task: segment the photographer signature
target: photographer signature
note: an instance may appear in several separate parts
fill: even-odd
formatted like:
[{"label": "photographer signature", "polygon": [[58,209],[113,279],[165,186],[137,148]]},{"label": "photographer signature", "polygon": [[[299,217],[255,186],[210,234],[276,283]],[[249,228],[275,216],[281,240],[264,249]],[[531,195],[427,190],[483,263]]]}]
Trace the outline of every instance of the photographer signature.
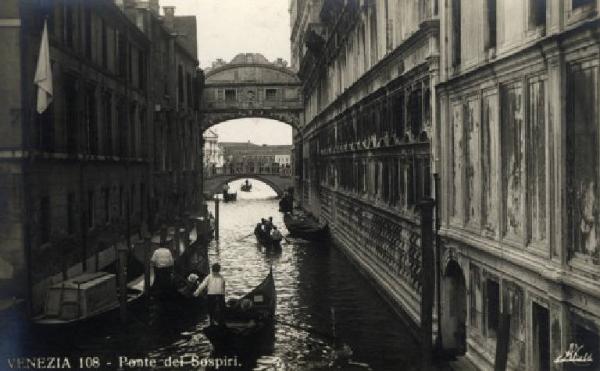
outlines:
[{"label": "photographer signature", "polygon": [[555,364],[564,363],[573,363],[581,365],[589,365],[593,363],[592,353],[586,353],[580,356],[579,351],[583,349],[583,345],[579,345],[575,343],[571,343],[568,350],[562,355],[559,355],[554,361]]}]

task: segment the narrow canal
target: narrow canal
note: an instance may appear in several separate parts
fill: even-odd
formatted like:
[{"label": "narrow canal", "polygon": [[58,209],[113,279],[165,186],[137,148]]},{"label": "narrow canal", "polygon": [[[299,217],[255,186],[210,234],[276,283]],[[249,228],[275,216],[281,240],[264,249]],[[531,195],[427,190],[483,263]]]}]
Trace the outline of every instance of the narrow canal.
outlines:
[{"label": "narrow canal", "polygon": [[[401,321],[375,292],[373,288],[339,250],[334,247],[290,239],[277,254],[269,253],[259,246],[251,233],[256,222],[262,217],[272,216],[275,224],[283,228],[284,236],[287,232],[273,192],[266,184],[255,181],[251,193],[238,192],[238,201],[220,204],[220,241],[210,243],[209,252],[211,262],[220,261],[227,284],[227,297],[240,297],[262,281],[272,265],[277,289],[277,320],[273,335],[257,341],[250,353],[238,355],[239,370],[253,369],[276,370],[267,366],[279,362],[288,370],[312,370],[336,368],[329,363],[342,344],[346,344],[352,351],[349,364],[338,367],[344,370],[417,370],[419,352],[415,341]],[[35,349],[38,355],[99,356],[105,368],[112,369],[120,356],[141,359],[163,359],[169,357],[216,357],[209,342],[200,330],[207,325],[206,315],[200,311],[190,311],[185,314],[157,318],[146,313],[132,313],[128,324],[92,324],[56,334],[19,333],[23,349]],[[182,368],[170,367],[140,367],[122,368],[129,370],[167,369],[201,370],[189,364]],[[239,189],[241,181],[230,184],[232,189]],[[335,345],[331,339],[333,332],[338,336]],[[208,209],[215,209],[212,202]],[[68,354],[65,349],[74,350]]]}]

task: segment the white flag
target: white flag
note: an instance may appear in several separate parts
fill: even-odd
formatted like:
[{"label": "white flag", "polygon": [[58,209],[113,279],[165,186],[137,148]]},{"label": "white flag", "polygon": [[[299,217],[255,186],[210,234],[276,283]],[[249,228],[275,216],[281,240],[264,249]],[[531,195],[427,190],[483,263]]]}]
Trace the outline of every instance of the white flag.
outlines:
[{"label": "white flag", "polygon": [[44,27],[41,42],[39,56],[35,75],[34,82],[38,89],[37,94],[37,112],[40,114],[44,112],[52,101],[53,93],[52,71],[51,69],[49,47],[47,28],[47,20],[44,21]]}]

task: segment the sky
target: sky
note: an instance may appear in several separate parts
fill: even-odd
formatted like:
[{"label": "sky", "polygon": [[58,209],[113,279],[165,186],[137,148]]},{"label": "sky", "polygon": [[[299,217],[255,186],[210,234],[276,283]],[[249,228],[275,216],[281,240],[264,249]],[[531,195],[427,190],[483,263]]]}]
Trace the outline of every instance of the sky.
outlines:
[{"label": "sky", "polygon": [[[160,0],[160,6],[176,6],[175,15],[196,15],[198,36],[198,57],[202,68],[210,67],[218,57],[228,62],[238,53],[261,53],[270,61],[280,58],[290,62],[290,19],[288,9],[288,0]],[[258,119],[240,119],[214,126],[213,130],[219,135],[219,141],[238,142],[250,141],[257,144],[292,144],[292,130],[290,126],[272,120]]]}]

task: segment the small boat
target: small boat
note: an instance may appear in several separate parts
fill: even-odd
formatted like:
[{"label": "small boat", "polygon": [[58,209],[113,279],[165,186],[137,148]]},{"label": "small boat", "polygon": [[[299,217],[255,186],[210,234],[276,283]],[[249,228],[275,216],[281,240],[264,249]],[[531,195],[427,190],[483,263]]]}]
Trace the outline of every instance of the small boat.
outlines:
[{"label": "small boat", "polygon": [[281,244],[282,238],[276,239],[273,238],[265,233],[261,231],[255,230],[254,233],[256,237],[258,242],[262,245],[267,248],[281,248]]},{"label": "small boat", "polygon": [[238,300],[230,300],[225,308],[224,317],[224,323],[220,325],[212,325],[204,328],[203,331],[210,341],[216,346],[223,344],[234,344],[238,341],[250,340],[251,341],[273,325],[276,307],[276,292],[272,269],[262,282],[250,292]]},{"label": "small boat", "polygon": [[291,212],[293,209],[293,202],[290,196],[284,196],[279,202],[279,211],[282,212]]},{"label": "small boat", "polygon": [[241,185],[241,191],[246,192],[250,192],[252,188],[252,184],[247,182],[247,183]]},{"label": "small boat", "polygon": [[300,238],[311,241],[324,241],[329,237],[329,233],[327,224],[321,224],[309,217],[304,215],[294,215],[291,213],[284,213],[284,222],[291,236]]},{"label": "small boat", "polygon": [[[102,271],[93,273],[85,273],[56,284],[50,287],[46,294],[44,313],[32,319],[34,324],[48,326],[61,326],[82,323],[118,312],[119,304],[119,297],[116,274]],[[136,278],[127,284],[127,301],[128,305],[132,304],[142,297],[144,290],[144,275]]]},{"label": "small boat", "polygon": [[224,202],[236,201],[237,199],[237,192],[234,193],[224,192],[222,193]]}]

